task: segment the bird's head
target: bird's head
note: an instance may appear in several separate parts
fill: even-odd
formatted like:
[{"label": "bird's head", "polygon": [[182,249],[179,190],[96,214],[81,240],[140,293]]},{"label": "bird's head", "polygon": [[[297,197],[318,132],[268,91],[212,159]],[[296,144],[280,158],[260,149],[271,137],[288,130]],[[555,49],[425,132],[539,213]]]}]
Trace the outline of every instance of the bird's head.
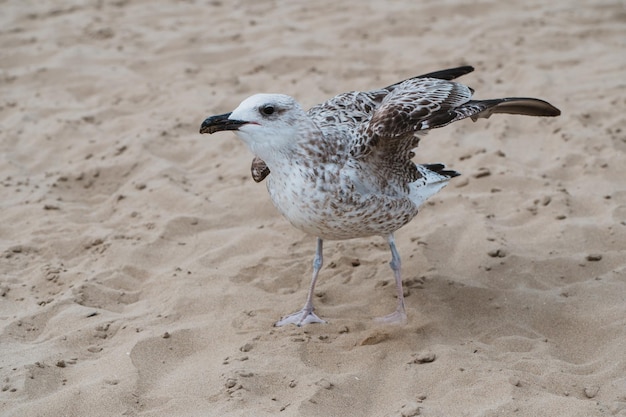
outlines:
[{"label": "bird's head", "polygon": [[268,153],[276,153],[289,149],[290,145],[295,144],[305,129],[311,129],[313,124],[299,104],[290,96],[279,94],[256,94],[244,100],[236,109],[229,113],[209,117],[201,124],[200,133],[207,133],[211,134],[220,131],[230,130],[235,132],[237,136],[245,142],[254,153],[262,158],[269,158]]}]

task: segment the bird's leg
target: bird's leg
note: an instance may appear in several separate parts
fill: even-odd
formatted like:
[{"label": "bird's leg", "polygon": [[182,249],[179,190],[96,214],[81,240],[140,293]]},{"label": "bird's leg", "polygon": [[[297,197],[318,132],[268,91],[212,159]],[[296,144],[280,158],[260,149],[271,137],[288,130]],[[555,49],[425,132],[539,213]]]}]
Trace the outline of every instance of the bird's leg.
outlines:
[{"label": "bird's leg", "polygon": [[287,324],[294,324],[298,326],[313,323],[327,323],[318,317],[314,312],[313,300],[315,287],[319,272],[323,264],[323,241],[321,238],[317,238],[316,252],[313,263],[313,272],[309,290],[304,307],[299,311],[284,317],[282,319],[275,323],[275,326],[283,326]]},{"label": "bird's leg", "polygon": [[407,317],[405,309],[402,281],[400,270],[401,268],[401,260],[396,248],[393,234],[389,234],[387,239],[391,251],[392,257],[390,264],[390,266],[394,273],[397,295],[397,306],[395,312],[383,317],[377,318],[376,321],[394,324],[405,324],[407,321]]}]

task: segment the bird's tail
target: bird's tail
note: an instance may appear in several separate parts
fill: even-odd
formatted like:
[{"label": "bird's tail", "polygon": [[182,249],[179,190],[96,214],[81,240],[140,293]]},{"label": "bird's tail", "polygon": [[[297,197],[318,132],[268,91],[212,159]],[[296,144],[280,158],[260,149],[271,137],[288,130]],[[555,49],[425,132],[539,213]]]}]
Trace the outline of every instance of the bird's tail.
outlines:
[{"label": "bird's tail", "polygon": [[425,168],[429,171],[433,172],[449,179],[461,175],[459,172],[452,170],[448,170],[444,169],[446,168],[444,164],[440,163],[435,163],[433,164],[424,164],[421,166]]},{"label": "bird's tail", "polygon": [[421,175],[421,178],[416,181],[409,184],[410,192],[410,197],[413,203],[419,207],[422,204],[429,198],[441,190],[449,181],[452,178],[460,175],[459,172],[452,170],[447,170],[444,164],[438,163],[433,164],[426,164],[422,165],[416,164],[416,167]]}]

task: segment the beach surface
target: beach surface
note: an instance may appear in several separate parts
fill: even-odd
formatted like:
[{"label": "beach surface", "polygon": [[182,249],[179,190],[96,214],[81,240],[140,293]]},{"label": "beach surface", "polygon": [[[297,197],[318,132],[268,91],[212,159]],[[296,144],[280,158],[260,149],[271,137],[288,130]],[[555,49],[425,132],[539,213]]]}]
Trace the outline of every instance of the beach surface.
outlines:
[{"label": "beach surface", "polygon": [[[624,1],[547,1],[467,3],[459,0],[375,2],[349,1],[55,1],[27,2],[4,0],[0,22],[0,417],[69,416],[375,416],[541,416],[564,417],[626,416],[626,9]],[[434,131],[421,141],[415,160],[421,163],[441,162],[462,173],[428,203],[411,223],[396,233],[406,291],[408,325],[387,327],[372,320],[395,309],[393,276],[386,241],[379,237],[326,243],[315,303],[324,325],[273,327],[275,320],[302,307],[309,284],[316,239],[293,228],[274,208],[264,186],[250,179],[251,152],[232,134],[199,135],[199,126],[206,116],[231,111],[247,96],[260,92],[290,94],[307,108],[341,92],[379,88],[416,75],[459,65],[472,65],[477,69],[459,80],[475,89],[477,99],[522,96],[543,98],[563,111],[557,119],[501,115],[472,123],[469,119]]]}]

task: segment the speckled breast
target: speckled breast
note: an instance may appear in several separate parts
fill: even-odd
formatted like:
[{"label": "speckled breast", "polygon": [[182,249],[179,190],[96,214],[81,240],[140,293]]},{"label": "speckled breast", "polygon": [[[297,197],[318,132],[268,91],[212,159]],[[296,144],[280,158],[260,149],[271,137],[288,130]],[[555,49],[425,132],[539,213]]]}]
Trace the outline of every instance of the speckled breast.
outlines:
[{"label": "speckled breast", "polygon": [[309,234],[328,240],[338,240],[377,235],[387,235],[397,230],[409,222],[417,213],[417,207],[407,196],[398,196],[394,197],[376,194],[362,195],[343,180],[330,181],[326,178],[308,180],[306,176],[277,176],[272,174],[268,180],[267,187],[271,198],[275,206],[290,222],[295,227]]}]

